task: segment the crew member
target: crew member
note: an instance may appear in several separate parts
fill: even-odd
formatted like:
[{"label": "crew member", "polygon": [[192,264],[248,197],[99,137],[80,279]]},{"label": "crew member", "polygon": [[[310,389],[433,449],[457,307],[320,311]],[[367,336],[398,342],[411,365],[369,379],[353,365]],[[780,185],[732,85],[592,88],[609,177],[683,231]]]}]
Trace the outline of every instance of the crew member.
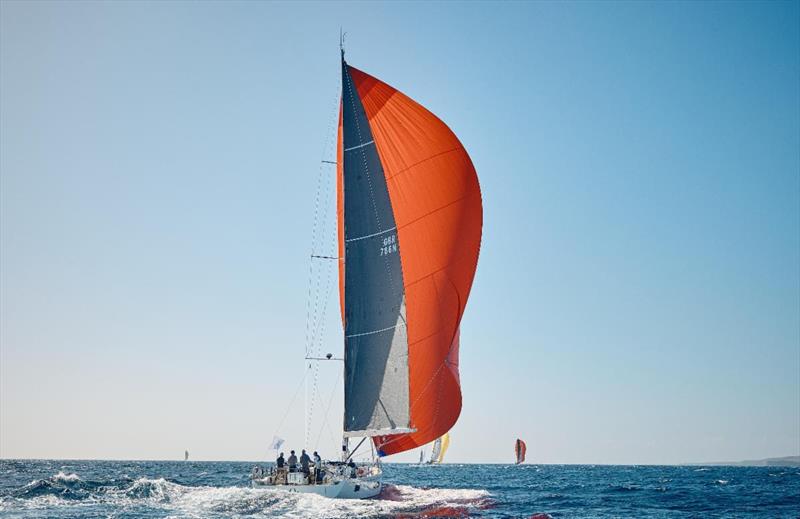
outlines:
[{"label": "crew member", "polygon": [[317,483],[321,483],[323,478],[322,460],[320,456],[317,451],[314,451],[313,456],[313,461],[315,469],[315,478]]},{"label": "crew member", "polygon": [[300,458],[300,462],[302,469],[302,471],[306,474],[310,473],[309,472],[309,464],[311,460],[310,458],[304,449],[303,448],[302,453]]}]

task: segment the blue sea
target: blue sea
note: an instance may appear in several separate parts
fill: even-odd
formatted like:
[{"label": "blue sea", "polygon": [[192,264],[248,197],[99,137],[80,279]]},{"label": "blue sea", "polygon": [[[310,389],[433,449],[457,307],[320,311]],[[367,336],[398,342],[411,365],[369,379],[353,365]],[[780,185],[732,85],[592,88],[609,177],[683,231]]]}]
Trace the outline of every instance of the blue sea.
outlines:
[{"label": "blue sea", "polygon": [[439,466],[384,464],[385,489],[379,498],[370,500],[331,500],[315,495],[286,493],[248,487],[248,476],[253,463],[219,462],[0,460],[0,517],[53,518],[146,518],[309,517],[332,518],[366,517],[375,518],[472,517],[600,518],[623,517],[650,518],[721,517],[800,518],[800,467],[607,466],[555,465],[494,465],[446,464]]}]

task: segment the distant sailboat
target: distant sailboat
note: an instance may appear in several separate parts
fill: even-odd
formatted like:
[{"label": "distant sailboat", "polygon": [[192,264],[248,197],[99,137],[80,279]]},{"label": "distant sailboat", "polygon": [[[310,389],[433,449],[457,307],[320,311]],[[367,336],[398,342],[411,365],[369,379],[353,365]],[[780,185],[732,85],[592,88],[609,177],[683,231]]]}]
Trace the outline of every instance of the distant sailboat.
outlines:
[{"label": "distant sailboat", "polygon": [[520,464],[525,461],[526,449],[526,445],[524,441],[518,438],[515,443],[516,464]]},{"label": "distant sailboat", "polygon": [[185,450],[185,456],[184,461],[188,461],[189,457],[189,453],[188,450]]},{"label": "distant sailboat", "polygon": [[435,441],[434,444],[430,459],[428,463],[433,464],[438,464],[442,463],[445,454],[449,446],[449,431]]},{"label": "distant sailboat", "polygon": [[424,454],[424,450],[420,450],[419,463],[419,464],[423,464]]}]

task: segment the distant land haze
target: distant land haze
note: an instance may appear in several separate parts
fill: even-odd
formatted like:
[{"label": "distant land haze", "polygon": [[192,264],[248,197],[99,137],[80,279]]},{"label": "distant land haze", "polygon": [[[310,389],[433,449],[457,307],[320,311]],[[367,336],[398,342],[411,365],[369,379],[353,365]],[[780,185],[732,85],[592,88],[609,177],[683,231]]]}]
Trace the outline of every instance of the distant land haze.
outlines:
[{"label": "distant land haze", "polygon": [[756,460],[748,460],[733,462],[711,462],[692,464],[692,465],[725,466],[777,466],[800,467],[800,456],[786,456],[784,457],[768,458]]}]

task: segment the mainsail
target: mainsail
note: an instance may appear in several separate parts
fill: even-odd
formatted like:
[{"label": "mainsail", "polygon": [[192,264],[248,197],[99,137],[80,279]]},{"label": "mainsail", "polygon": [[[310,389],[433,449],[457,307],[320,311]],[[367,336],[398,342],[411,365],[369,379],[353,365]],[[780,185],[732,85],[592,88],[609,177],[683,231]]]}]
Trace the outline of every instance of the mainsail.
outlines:
[{"label": "mainsail", "polygon": [[343,82],[341,139],[343,182],[344,213],[343,217],[344,267],[345,393],[345,436],[369,436],[409,431],[408,339],[406,329],[405,295],[399,250],[397,226],[384,171],[367,117],[348,66],[342,61]]},{"label": "mainsail", "polygon": [[526,449],[526,445],[524,441],[518,438],[515,443],[515,448],[516,464],[520,464],[525,461]]},{"label": "mainsail", "polygon": [[425,445],[450,430],[460,414],[461,402],[458,368],[459,328],[476,269],[481,237],[482,215],[481,196],[475,169],[464,147],[444,123],[416,102],[381,81],[347,64],[342,58],[342,88],[337,155],[337,208],[340,280],[340,298],[345,336],[345,436],[371,436],[380,456],[394,454]]}]

